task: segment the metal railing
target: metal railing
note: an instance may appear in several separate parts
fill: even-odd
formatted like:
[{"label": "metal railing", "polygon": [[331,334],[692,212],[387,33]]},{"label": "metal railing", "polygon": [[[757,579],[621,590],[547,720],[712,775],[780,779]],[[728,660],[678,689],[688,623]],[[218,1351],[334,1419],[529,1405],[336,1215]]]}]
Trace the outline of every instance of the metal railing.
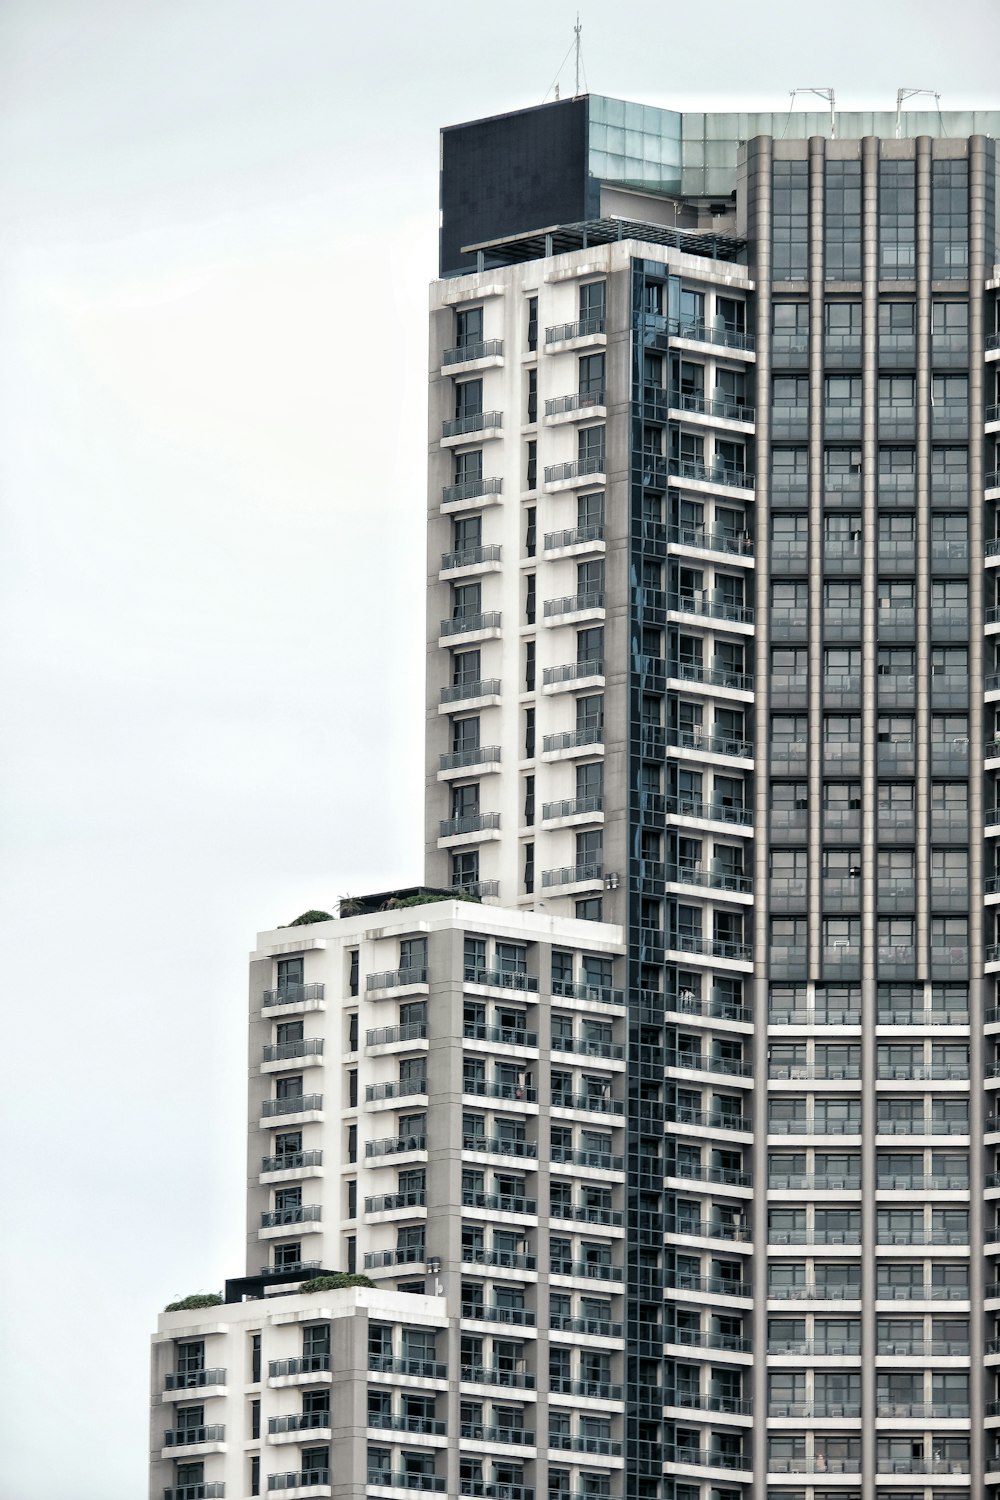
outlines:
[{"label": "metal railing", "polygon": [[670,336],[701,342],[706,342],[724,347],[752,352],[756,346],[754,336],[732,324],[721,322],[710,324],[700,321],[691,321],[680,319],[669,319],[668,329]]},{"label": "metal railing", "polygon": [[605,318],[604,313],[581,318],[575,321],[547,327],[545,331],[545,344],[605,334]]},{"label": "metal railing", "polygon": [[289,1097],[265,1100],[261,1103],[261,1117],[266,1118],[310,1111],[321,1111],[323,1106],[323,1094],[313,1093]]},{"label": "metal railing", "polygon": [[521,991],[536,992],[539,987],[538,977],[521,970],[489,969],[466,966],[464,972],[465,982]]},{"label": "metal railing", "polygon": [[545,416],[549,417],[581,410],[588,410],[597,407],[603,407],[605,403],[605,392],[602,388],[596,391],[585,393],[574,393],[561,397],[546,399],[544,407]]},{"label": "metal railing", "polygon": [[593,795],[560,800],[542,804],[542,822],[560,818],[601,812],[603,808],[603,795]]},{"label": "metal railing", "polygon": [[384,1353],[368,1353],[368,1370],[378,1372],[399,1374],[423,1378],[448,1379],[448,1364],[423,1357],[396,1356]]},{"label": "metal railing", "polygon": [[544,534],[543,550],[548,551],[604,540],[604,523],[593,523]]},{"label": "metal railing", "polygon": [[502,339],[490,339],[486,340],[478,340],[444,350],[442,354],[442,366],[446,367],[451,365],[476,361],[486,358],[503,356],[504,344]]},{"label": "metal railing", "polygon": [[606,455],[602,452],[572,461],[545,467],[543,472],[544,484],[551,484],[586,476],[605,473]]},{"label": "metal railing", "polygon": [[581,679],[604,675],[604,662],[600,658],[569,663],[556,667],[543,668],[543,685],[550,686]]},{"label": "metal railing", "polygon": [[316,1222],[320,1220],[322,1214],[321,1205],[315,1204],[261,1212],[261,1228],[267,1228],[309,1222]]},{"label": "metal railing", "polygon": [[426,1076],[388,1081],[382,1083],[365,1085],[365,1102],[375,1102],[383,1100],[426,1095],[428,1087]]},{"label": "metal railing", "polygon": [[502,479],[497,476],[469,480],[444,486],[442,492],[442,505],[450,505],[465,501],[478,499],[502,493]]},{"label": "metal railing", "polygon": [[383,1138],[365,1142],[365,1157],[371,1157],[426,1150],[427,1140],[425,1134]]},{"label": "metal railing", "polygon": [[377,1046],[426,1039],[428,1033],[426,1022],[412,1022],[397,1026],[384,1027],[367,1030],[365,1040],[367,1046]]},{"label": "metal railing", "polygon": [[500,696],[501,680],[495,679],[473,679],[445,686],[441,690],[441,703],[445,704],[483,697]]},{"label": "metal railing", "polygon": [[440,621],[439,632],[440,637],[449,637],[481,631],[501,628],[501,613],[497,611],[485,611],[450,618]]},{"label": "metal railing", "polygon": [[323,1151],[315,1150],[308,1150],[285,1152],[270,1156],[266,1156],[261,1159],[261,1173],[267,1173],[304,1168],[323,1165]]},{"label": "metal railing", "polygon": [[494,1042],[508,1045],[531,1048],[538,1047],[538,1034],[519,1028],[491,1025],[478,1022],[466,1022],[463,1027],[463,1038]]},{"label": "metal railing", "polygon": [[443,553],[441,557],[441,571],[451,571],[464,567],[493,562],[501,562],[502,547],[498,544],[487,544],[470,547],[457,551]]},{"label": "metal railing", "polygon": [[604,743],[604,727],[600,726],[588,726],[577,730],[545,735],[542,743],[543,753],[553,753],[563,750],[583,747]]},{"label": "metal railing", "polygon": [[495,410],[473,413],[446,420],[442,424],[442,439],[502,428],[502,413]]},{"label": "metal railing", "polygon": [[569,884],[603,881],[603,865],[599,862],[589,862],[542,871],[542,886],[545,888]]},{"label": "metal railing", "polygon": [[331,1357],[329,1352],[270,1360],[268,1366],[269,1378],[279,1378],[330,1371],[331,1367]]},{"label": "metal railing", "polygon": [[424,965],[376,972],[366,976],[366,991],[370,991],[428,984],[428,970]]},{"label": "metal railing", "polygon": [[500,814],[496,812],[485,812],[441,820],[439,826],[439,837],[443,838],[500,828]]},{"label": "metal railing", "polygon": [[264,1008],[276,1006],[290,1006],[324,998],[325,988],[324,983],[311,983],[307,984],[291,984],[263,992],[262,1003]]},{"label": "metal railing", "polygon": [[301,1038],[293,1042],[264,1045],[261,1059],[266,1063],[301,1058],[307,1056],[322,1056],[324,1049],[324,1038]]},{"label": "metal railing", "polygon": [[544,601],[544,617],[550,618],[569,613],[574,613],[604,608],[605,596],[603,590],[587,590],[571,595]]},{"label": "metal railing", "polygon": [[173,1447],[214,1442],[223,1442],[225,1438],[225,1425],[214,1424],[187,1428],[167,1429],[163,1435],[163,1447]]},{"label": "metal railing", "polygon": [[365,1214],[386,1212],[413,1207],[426,1207],[426,1189],[410,1189],[404,1191],[390,1192],[365,1197],[364,1210]]},{"label": "metal railing", "polygon": [[200,1370],[190,1370],[165,1373],[164,1386],[165,1391],[196,1389],[208,1386],[224,1386],[226,1382],[226,1368],[213,1367]]},{"label": "metal railing", "polygon": [[498,745],[480,747],[474,747],[444,753],[440,755],[439,768],[443,771],[465,768],[476,765],[498,764],[501,759],[501,751]]}]

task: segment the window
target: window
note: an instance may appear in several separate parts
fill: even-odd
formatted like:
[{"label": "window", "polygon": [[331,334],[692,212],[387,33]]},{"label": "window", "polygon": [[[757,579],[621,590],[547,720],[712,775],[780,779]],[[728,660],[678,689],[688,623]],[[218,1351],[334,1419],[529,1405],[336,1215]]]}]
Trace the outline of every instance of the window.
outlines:
[{"label": "window", "polygon": [[827,280],[859,280],[861,275],[861,161],[827,161],[825,171],[825,275]]},{"label": "window", "polygon": [[902,279],[911,280],[915,277],[916,237],[915,164],[913,160],[882,160],[879,165],[879,277],[885,280]]},{"label": "window", "polygon": [[456,310],[456,348],[467,350],[483,340],[483,307],[478,307]]},{"label": "window", "polygon": [[933,280],[966,278],[968,274],[969,223],[968,162],[963,159],[936,159],[931,162],[932,205],[931,220],[932,258],[931,276]]},{"label": "window", "polygon": [[773,165],[772,198],[772,240],[773,278],[777,280],[804,280],[808,273],[808,221],[809,217],[808,188],[808,164],[805,160],[791,161],[776,160]]}]

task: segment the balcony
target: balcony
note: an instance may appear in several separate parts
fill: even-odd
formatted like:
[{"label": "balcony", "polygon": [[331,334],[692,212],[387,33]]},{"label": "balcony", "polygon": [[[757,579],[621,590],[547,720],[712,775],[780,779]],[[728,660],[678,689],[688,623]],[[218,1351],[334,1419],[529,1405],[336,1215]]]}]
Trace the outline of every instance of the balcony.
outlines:
[{"label": "balcony", "polygon": [[662,1450],[664,1461],[688,1466],[736,1470],[750,1469],[751,1460],[740,1455],[718,1450],[698,1449],[669,1443],[665,1443]]},{"label": "balcony", "polygon": [[272,1379],[328,1372],[331,1368],[331,1358],[329,1353],[321,1353],[312,1355],[270,1360],[268,1366],[268,1376]]},{"label": "balcony", "polygon": [[467,1364],[460,1367],[460,1380],[464,1382],[530,1390],[535,1390],[535,1376],[522,1369]]},{"label": "balcony", "polygon": [[[754,1351],[752,1341],[748,1338],[727,1333],[704,1332],[699,1329],[678,1328],[666,1331],[664,1341],[686,1347],[694,1347],[731,1352],[750,1353]],[[769,1346],[769,1352],[780,1352],[771,1350]]]},{"label": "balcony", "polygon": [[754,336],[732,324],[721,322],[710,324],[700,321],[692,321],[680,319],[670,319],[668,326],[670,336],[747,352],[752,352],[756,346]]},{"label": "balcony", "polygon": [[272,1417],[268,1418],[268,1430],[269,1434],[305,1431],[312,1433],[331,1429],[331,1417],[329,1409],[321,1410],[295,1413],[283,1416]]},{"label": "balcony", "polygon": [[570,415],[582,411],[586,416],[594,415],[595,408],[603,408],[605,404],[605,391],[601,389],[586,393],[574,393],[561,397],[546,399],[544,409],[546,418],[554,418],[565,415]]},{"label": "balcony", "polygon": [[605,602],[604,592],[600,590],[591,590],[560,598],[546,600],[544,604],[544,618],[549,619],[569,614],[574,615],[590,611],[603,610]]},{"label": "balcony", "polygon": [[538,977],[517,969],[489,969],[466,966],[464,970],[464,982],[511,990],[537,992],[539,988]]},{"label": "balcony", "polygon": [[179,1447],[224,1442],[226,1427],[220,1423],[180,1429],[168,1429],[163,1435],[163,1447]]},{"label": "balcony", "polygon": [[445,1436],[447,1432],[446,1422],[420,1416],[413,1416],[388,1412],[369,1412],[367,1418],[367,1428],[384,1431],[396,1431],[438,1436]]},{"label": "balcony", "polygon": [[536,1159],[538,1154],[538,1144],[518,1137],[477,1135],[467,1134],[462,1137],[462,1151],[484,1153],[510,1157]]},{"label": "balcony", "polygon": [[669,1289],[682,1291],[689,1290],[707,1292],[711,1294],[747,1298],[752,1295],[752,1286],[748,1283],[717,1276],[690,1275],[684,1272],[667,1272],[673,1278],[665,1283]]},{"label": "balcony", "polygon": [[446,1488],[446,1478],[431,1473],[379,1470],[368,1470],[367,1481],[368,1486],[401,1488],[445,1493]]},{"label": "balcony", "polygon": [[223,1482],[216,1481],[210,1482],[200,1481],[194,1483],[168,1487],[163,1490],[164,1500],[217,1500],[225,1495],[225,1486]]},{"label": "balcony", "polygon": [[727,1076],[746,1077],[753,1077],[753,1067],[751,1063],[736,1058],[714,1057],[706,1054],[674,1051],[668,1049],[664,1055],[664,1065],[688,1070],[712,1072]]},{"label": "balcony", "polygon": [[576,321],[547,327],[545,331],[545,345],[566,342],[577,339],[601,336],[605,334],[605,316],[601,314],[582,318]]},{"label": "balcony", "polygon": [[368,1158],[427,1150],[427,1140],[424,1134],[395,1137],[383,1138],[365,1142],[365,1154]]},{"label": "balcony", "polygon": [[[506,1481],[491,1481],[460,1479],[459,1488],[461,1496],[487,1497],[487,1500],[535,1500],[535,1492],[534,1488]],[[493,1429],[483,1428],[484,1431],[498,1431],[508,1432],[508,1429]]]},{"label": "balcony", "polygon": [[697,1181],[722,1185],[741,1187],[753,1187],[753,1177],[751,1173],[723,1167],[694,1165],[684,1162],[674,1162],[665,1167],[665,1176],[687,1181]]},{"label": "balcony", "polygon": [[600,985],[580,983],[564,979],[553,979],[551,989],[553,996],[617,1006],[623,1006],[625,1002],[623,990]]},{"label": "balcony", "polygon": [[726,803],[704,802],[699,799],[682,795],[664,797],[662,810],[665,814],[719,822],[746,827],[753,827],[753,811],[748,807]]},{"label": "balcony", "polygon": [[596,543],[604,543],[604,523],[596,523],[544,534],[543,547],[544,552],[554,551]]},{"label": "balcony", "polygon": [[490,339],[488,340],[478,340],[444,350],[442,354],[442,367],[471,363],[488,359],[499,360],[503,358],[504,344],[502,339]]},{"label": "balcony", "polygon": [[[604,746],[604,725],[588,725],[578,729],[544,736],[542,744],[543,754],[553,754],[580,749],[584,750],[593,746]],[[499,760],[499,749],[496,756]]]},{"label": "balcony", "polygon": [[463,1027],[463,1034],[465,1038],[526,1048],[536,1048],[538,1044],[537,1033],[517,1028],[496,1026],[484,1023],[466,1022]]},{"label": "balcony", "polygon": [[294,1006],[324,999],[325,987],[324,983],[312,983],[308,984],[289,984],[274,990],[264,991],[262,998],[262,1007],[267,1008],[279,1006]]},{"label": "balcony", "polygon": [[561,1036],[553,1036],[551,1042],[551,1050],[572,1053],[577,1053],[590,1057],[599,1057],[615,1060],[623,1060],[625,1053],[623,1044],[590,1039],[585,1037]]},{"label": "balcony", "polygon": [[521,1307],[512,1307],[479,1303],[463,1303],[461,1307],[461,1317],[468,1320],[493,1322],[515,1326],[532,1327],[536,1325],[536,1314]]},{"label": "balcony", "polygon": [[683,1124],[691,1124],[715,1130],[730,1130],[740,1132],[749,1132],[752,1128],[752,1122],[748,1117],[692,1108],[681,1105],[666,1106],[665,1117],[668,1123]]},{"label": "balcony", "polygon": [[297,1207],[271,1211],[262,1211],[261,1216],[261,1228],[272,1228],[280,1226],[299,1224],[310,1222],[320,1222],[322,1213],[321,1205],[301,1205]]},{"label": "balcony", "polygon": [[462,1263],[529,1271],[534,1271],[537,1266],[537,1257],[532,1254],[499,1249],[491,1249],[475,1246],[467,1246],[462,1249]]},{"label": "balcony", "polygon": [[439,835],[441,839],[500,829],[500,814],[496,812],[470,814],[465,816],[441,820],[439,824]]},{"label": "balcony", "polygon": [[767,1412],[769,1417],[809,1419],[824,1418],[859,1418],[862,1414],[860,1402],[811,1401],[813,1402],[769,1402]]},{"label": "balcony", "polygon": [[754,475],[741,468],[722,464],[705,465],[704,461],[670,458],[667,465],[669,473],[672,477],[727,488],[754,489]]},{"label": "balcony", "polygon": [[261,1104],[261,1118],[268,1118],[317,1111],[321,1111],[323,1107],[323,1096],[320,1092],[295,1096],[265,1100]]},{"label": "balcony", "polygon": [[602,1225],[610,1227],[623,1227],[624,1217],[621,1211],[608,1208],[568,1204],[549,1207],[551,1218],[567,1222],[585,1223],[591,1225]]},{"label": "balcony", "polygon": [[876,1134],[888,1136],[911,1135],[923,1136],[940,1135],[969,1135],[969,1120],[946,1120],[924,1117],[913,1119],[879,1119],[876,1123]]},{"label": "balcony", "polygon": [[461,550],[443,553],[441,557],[441,572],[450,572],[473,567],[501,562],[502,547],[498,544],[472,546]]},{"label": "balcony", "polygon": [[426,1206],[426,1191],[422,1189],[412,1189],[404,1191],[367,1196],[364,1201],[364,1210],[366,1214],[379,1213]]},{"label": "balcony", "polygon": [[605,474],[606,458],[604,452],[563,463],[544,467],[544,485],[552,485]]},{"label": "balcony", "polygon": [[444,1363],[428,1360],[424,1358],[400,1357],[382,1353],[368,1353],[368,1370],[377,1372],[397,1374],[421,1378],[448,1379],[448,1365]]},{"label": "balcony", "polygon": [[442,507],[454,508],[472,502],[488,501],[493,497],[499,497],[502,492],[502,479],[498,477],[488,477],[468,480],[442,487]]},{"label": "balcony", "polygon": [[861,1298],[860,1282],[843,1284],[779,1285],[768,1287],[767,1296],[770,1300],[812,1301],[855,1301]]},{"label": "balcony", "polygon": [[667,946],[674,951],[744,963],[753,963],[753,950],[751,945],[739,941],[712,939],[689,933],[668,934]]},{"label": "balcony", "polygon": [[542,822],[546,822],[571,817],[595,816],[603,812],[603,798],[600,794],[560,800],[542,804]]},{"label": "balcony", "polygon": [[669,405],[672,410],[718,418],[724,420],[750,424],[754,423],[755,413],[754,408],[746,404],[741,400],[726,396],[707,397],[703,394],[675,389],[669,392]]},{"label": "balcony", "polygon": [[490,632],[499,632],[501,628],[501,613],[497,611],[487,611],[461,615],[440,621],[439,637],[443,639]]},{"label": "balcony", "polygon": [[531,1103],[537,1102],[537,1091],[534,1087],[504,1082],[490,1082],[484,1079],[467,1077],[463,1079],[463,1093],[469,1096],[493,1098],[511,1101]]},{"label": "balcony", "polygon": [[572,662],[561,666],[543,669],[543,687],[555,687],[565,684],[571,684],[582,680],[604,676],[604,661],[599,659]]},{"label": "balcony", "polygon": [[582,1094],[559,1091],[553,1091],[551,1102],[553,1108],[578,1110],[594,1113],[620,1115],[624,1113],[624,1103],[602,1094]]},{"label": "balcony", "polygon": [[689,614],[735,623],[751,625],[754,620],[754,610],[740,601],[712,595],[707,589],[696,593],[668,595],[667,608],[674,612]]},{"label": "balcony", "polygon": [[724,869],[713,869],[697,865],[678,864],[666,866],[666,881],[675,883],[698,886],[742,894],[752,894],[753,886],[753,878],[740,872]]},{"label": "balcony", "polygon": [[598,1170],[621,1172],[624,1168],[624,1156],[601,1151],[583,1150],[559,1146],[551,1149],[551,1162],[557,1164],[576,1165]]},{"label": "balcony", "polygon": [[440,772],[461,771],[473,766],[494,767],[500,763],[501,755],[500,747],[495,745],[465,748],[441,754],[439,760]]},{"label": "balcony", "polygon": [[[752,1235],[748,1226],[740,1224],[701,1219],[688,1219],[666,1214],[664,1222],[664,1230],[666,1234],[703,1238],[709,1238],[748,1244],[752,1242]],[[778,1242],[769,1235],[769,1242],[774,1243]]]},{"label": "balcony", "polygon": [[568,1377],[553,1376],[550,1381],[550,1391],[560,1394],[578,1396],[607,1401],[621,1401],[623,1397],[623,1387],[618,1384],[595,1380],[581,1380]]},{"label": "balcony", "polygon": [[226,1386],[226,1368],[213,1367],[201,1370],[169,1372],[164,1376],[164,1391],[179,1391],[200,1389],[205,1387]]},{"label": "balcony", "polygon": [[463,1188],[462,1195],[462,1206],[467,1207],[521,1215],[535,1215],[537,1211],[537,1201],[518,1195],[481,1192]]},{"label": "balcony", "polygon": [[364,1253],[364,1270],[386,1268],[401,1265],[424,1264],[426,1259],[426,1247],[414,1245],[379,1251]]},{"label": "balcony", "polygon": [[424,965],[377,972],[370,974],[366,977],[366,991],[377,991],[428,984],[428,970]]},{"label": "balcony", "polygon": [[330,1471],[324,1468],[269,1474],[267,1478],[267,1489],[269,1493],[279,1491],[307,1489],[313,1494],[322,1489],[330,1490],[331,1476]]},{"label": "balcony", "polygon": [[285,1152],[270,1156],[266,1156],[261,1159],[261,1174],[293,1170],[318,1167],[322,1166],[323,1153],[320,1149]]},{"label": "balcony", "polygon": [[444,421],[442,425],[442,440],[459,439],[475,434],[488,434],[501,429],[503,420],[502,413],[494,410],[468,414]]},{"label": "balcony", "polygon": [[307,1057],[322,1057],[324,1049],[324,1038],[304,1038],[294,1042],[265,1045],[262,1050],[262,1060],[266,1063],[285,1061]]},{"label": "balcony", "polygon": [[603,884],[603,865],[598,862],[588,862],[577,865],[546,870],[542,874],[542,888],[548,888],[570,885],[574,886],[597,883]]},{"label": "balcony", "polygon": [[365,1102],[373,1102],[418,1096],[425,1096],[427,1092],[427,1077],[416,1078],[365,1085]]},{"label": "balcony", "polygon": [[500,697],[501,687],[500,679],[492,679],[470,679],[446,686],[441,689],[441,705],[447,705],[477,699]]},{"label": "balcony", "polygon": [[751,743],[743,739],[707,730],[680,728],[667,730],[666,743],[671,746],[743,760],[750,760],[753,756],[753,747]]}]

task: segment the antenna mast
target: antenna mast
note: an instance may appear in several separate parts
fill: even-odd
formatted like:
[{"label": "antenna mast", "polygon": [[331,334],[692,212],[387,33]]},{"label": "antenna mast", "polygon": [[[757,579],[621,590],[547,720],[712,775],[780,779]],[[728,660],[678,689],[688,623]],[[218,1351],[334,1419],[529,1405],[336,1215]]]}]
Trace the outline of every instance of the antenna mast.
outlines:
[{"label": "antenna mast", "polygon": [[581,35],[582,29],[578,12],[574,28],[575,44],[575,93],[574,97],[579,97],[580,93],[580,67]]},{"label": "antenna mast", "polygon": [[835,90],[831,87],[799,87],[791,91],[792,104],[796,95],[804,93],[813,94],[827,101],[830,107],[830,139],[836,139],[835,98]]},{"label": "antenna mast", "polygon": [[940,93],[929,89],[901,88],[897,91],[896,104],[896,138],[901,138],[902,132],[902,105],[905,100],[915,96],[927,95],[934,97],[940,113]]}]

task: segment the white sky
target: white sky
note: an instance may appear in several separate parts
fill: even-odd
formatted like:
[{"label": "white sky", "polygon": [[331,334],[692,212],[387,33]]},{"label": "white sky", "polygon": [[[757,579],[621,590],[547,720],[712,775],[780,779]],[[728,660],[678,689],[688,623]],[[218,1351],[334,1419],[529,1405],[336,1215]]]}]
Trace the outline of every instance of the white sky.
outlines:
[{"label": "white sky", "polygon": [[[9,1048],[3,1101],[11,1169],[1,1267],[5,1312],[0,1375],[0,1494],[7,1500],[133,1500],[146,1493],[148,1337],[158,1309],[173,1296],[215,1288],[243,1267],[245,955],[256,932],[348,893],[421,878],[422,606],[427,283],[436,269],[438,126],[541,101],[571,40],[574,6],[511,0],[500,6],[346,4],[317,0],[5,0],[0,12],[0,682],[6,708],[0,735],[7,1026],[41,1015],[40,1029]],[[992,0],[842,0],[835,6],[719,0],[711,8],[581,0],[587,80],[595,91],[678,107],[783,107],[794,85],[834,85],[841,107],[893,107],[898,85],[939,89],[943,107],[995,107],[1000,11]]]}]

